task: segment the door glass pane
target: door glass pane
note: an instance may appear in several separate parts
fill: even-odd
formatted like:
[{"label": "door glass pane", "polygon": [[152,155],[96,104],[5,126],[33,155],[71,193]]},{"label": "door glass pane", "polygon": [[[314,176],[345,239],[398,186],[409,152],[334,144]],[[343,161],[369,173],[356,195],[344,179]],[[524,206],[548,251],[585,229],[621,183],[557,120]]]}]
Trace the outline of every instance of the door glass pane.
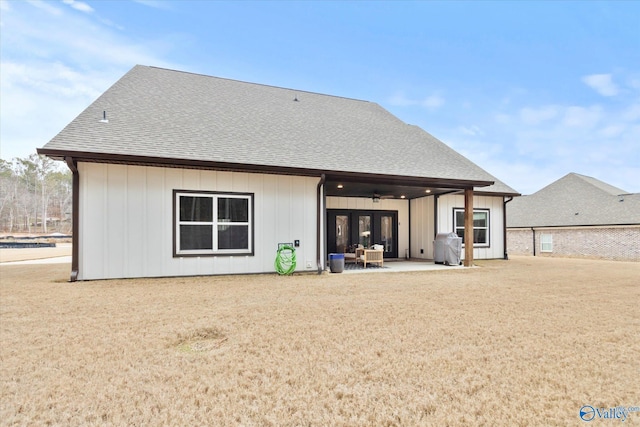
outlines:
[{"label": "door glass pane", "polygon": [[366,248],[371,245],[371,217],[368,215],[364,216],[359,216],[358,226],[359,244],[363,245]]},{"label": "door glass pane", "polygon": [[350,252],[348,249],[349,243],[349,215],[336,215],[336,252],[338,253],[345,252],[343,253]]},{"label": "door glass pane", "polygon": [[381,242],[384,247],[384,252],[388,253],[393,251],[394,244],[393,227],[393,216],[381,216]]}]

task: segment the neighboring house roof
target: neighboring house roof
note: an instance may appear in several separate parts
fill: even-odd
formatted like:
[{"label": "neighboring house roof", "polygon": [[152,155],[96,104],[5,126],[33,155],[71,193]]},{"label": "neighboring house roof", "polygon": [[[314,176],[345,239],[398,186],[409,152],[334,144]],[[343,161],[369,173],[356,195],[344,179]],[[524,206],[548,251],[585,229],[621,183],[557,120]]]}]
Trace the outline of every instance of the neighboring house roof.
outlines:
[{"label": "neighboring house roof", "polygon": [[[341,172],[392,176],[459,180],[491,186],[478,189],[487,192],[513,194],[517,192],[420,128],[403,122],[376,103],[158,68],[137,65],[111,87],[38,152],[53,157],[71,156],[81,159],[105,160],[137,158],[151,164],[172,159],[182,166],[192,161],[205,168],[208,164],[253,166],[257,168],[279,168],[293,173],[302,171],[318,175],[325,172]],[[107,122],[101,122],[105,111]]]},{"label": "neighboring house roof", "polygon": [[519,197],[507,204],[507,226],[511,228],[528,227],[561,226],[625,225],[634,224],[640,224],[640,193],[629,194],[622,190],[594,178],[574,173],[569,174],[531,195]]}]

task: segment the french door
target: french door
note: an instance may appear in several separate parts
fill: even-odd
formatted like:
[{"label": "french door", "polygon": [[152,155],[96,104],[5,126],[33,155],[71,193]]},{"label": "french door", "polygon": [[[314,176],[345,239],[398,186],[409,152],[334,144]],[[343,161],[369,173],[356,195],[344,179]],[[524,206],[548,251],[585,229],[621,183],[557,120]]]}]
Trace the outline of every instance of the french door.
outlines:
[{"label": "french door", "polygon": [[329,253],[352,252],[359,243],[366,248],[378,243],[384,247],[384,258],[398,258],[397,227],[397,211],[359,210],[349,210],[327,209],[327,248]]}]

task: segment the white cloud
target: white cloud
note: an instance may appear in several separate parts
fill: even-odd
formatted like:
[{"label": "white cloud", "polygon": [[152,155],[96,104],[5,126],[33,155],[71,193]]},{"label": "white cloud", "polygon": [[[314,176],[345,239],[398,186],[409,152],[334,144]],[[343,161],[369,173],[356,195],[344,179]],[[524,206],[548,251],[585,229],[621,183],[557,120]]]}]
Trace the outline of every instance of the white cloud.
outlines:
[{"label": "white cloud", "polygon": [[612,80],[612,74],[592,74],[594,75],[583,76],[582,81],[590,87],[595,90],[600,94],[607,97],[613,96],[617,95],[619,91],[617,86]]},{"label": "white cloud", "polygon": [[416,102],[407,98],[403,92],[397,92],[389,98],[388,101],[391,105],[396,106],[406,107],[407,106],[415,105]]},{"label": "white cloud", "polygon": [[628,121],[640,121],[640,103],[637,103],[630,106],[624,111],[623,112],[621,116],[622,119]]},{"label": "white cloud", "polygon": [[465,135],[472,136],[479,136],[484,135],[484,133],[481,128],[480,128],[476,125],[473,125],[469,126],[463,126],[459,127],[459,131]]},{"label": "white cloud", "polygon": [[79,11],[86,13],[91,13],[95,10],[92,7],[85,3],[80,1],[74,0],[63,0],[63,4],[64,3]]},{"label": "white cloud", "polygon": [[160,9],[170,9],[170,5],[169,1],[165,0],[132,0],[136,3],[137,3],[150,7]]},{"label": "white cloud", "polygon": [[571,106],[566,109],[563,120],[563,125],[573,127],[591,128],[597,124],[603,116],[603,112],[601,107],[597,106],[588,107],[588,108],[577,106]]},{"label": "white cloud", "polygon": [[56,16],[62,15],[62,11],[58,8],[54,6],[53,6],[48,2],[40,0],[28,0],[28,3],[40,9],[45,11],[50,14]]},{"label": "white cloud", "polygon": [[409,98],[402,91],[397,92],[388,99],[389,104],[396,106],[406,107],[411,106],[420,106],[432,111],[437,109],[444,105],[445,101],[440,95],[436,94],[431,95],[421,100]]},{"label": "white cloud", "polygon": [[617,124],[612,124],[606,126],[598,131],[599,135],[605,138],[615,138],[619,136],[624,132],[625,128],[625,126]]},{"label": "white cloud", "polygon": [[436,94],[429,96],[422,101],[421,105],[430,110],[434,110],[437,109],[443,105],[444,105],[445,101],[442,97]]}]

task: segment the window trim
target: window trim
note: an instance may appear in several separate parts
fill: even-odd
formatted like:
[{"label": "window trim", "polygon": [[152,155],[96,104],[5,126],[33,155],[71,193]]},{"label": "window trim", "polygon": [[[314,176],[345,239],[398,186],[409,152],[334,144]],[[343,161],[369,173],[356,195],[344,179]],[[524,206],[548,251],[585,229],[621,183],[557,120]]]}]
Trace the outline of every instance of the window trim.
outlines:
[{"label": "window trim", "polygon": [[[173,235],[173,257],[203,257],[226,256],[255,256],[255,220],[254,193],[192,190],[182,190],[174,189],[172,199],[173,217],[172,221]],[[213,208],[213,217],[211,223],[206,222],[214,227],[212,233],[217,233],[218,225],[238,225],[230,222],[218,223],[217,213],[218,209],[217,199],[228,197],[245,199],[249,202],[248,210],[248,246],[247,250],[227,249],[220,250],[216,248],[203,250],[180,250],[179,245],[179,228],[182,223],[179,219],[179,198],[184,195],[191,196],[211,197],[214,201]],[[214,247],[216,242],[216,238],[212,236]],[[203,225],[203,223],[199,222],[192,225]]]},{"label": "window trim", "polygon": [[[474,208],[472,212],[486,212],[487,216],[487,220],[486,235],[487,236],[486,243],[475,243],[474,241],[473,248],[491,248],[491,218],[490,209],[486,208]],[[457,229],[462,228],[464,229],[464,224],[462,224],[462,227],[459,227],[456,220],[456,212],[464,212],[465,208],[453,207],[453,233],[457,233]],[[463,242],[461,247],[465,247],[465,243]],[[484,227],[480,228],[477,229],[485,229]],[[473,226],[474,230],[477,228]]]}]

